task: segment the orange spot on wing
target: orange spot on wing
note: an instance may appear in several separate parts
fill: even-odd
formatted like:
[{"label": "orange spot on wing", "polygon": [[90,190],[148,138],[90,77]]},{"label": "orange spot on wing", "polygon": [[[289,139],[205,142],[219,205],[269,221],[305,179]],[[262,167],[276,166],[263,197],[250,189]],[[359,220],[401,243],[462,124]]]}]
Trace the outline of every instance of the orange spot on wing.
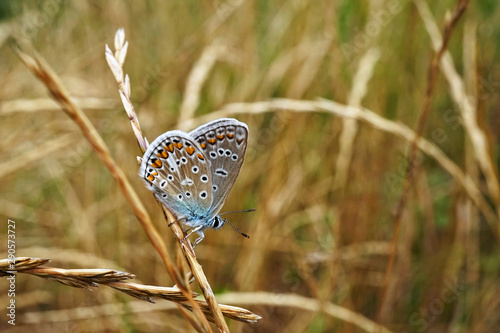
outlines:
[{"label": "orange spot on wing", "polygon": [[200,147],[203,149],[205,149],[207,145],[205,142],[201,144],[200,143]]},{"label": "orange spot on wing", "polygon": [[216,141],[216,139],[209,139],[207,140],[210,144],[214,144]]},{"label": "orange spot on wing", "polygon": [[181,149],[183,147],[182,143],[173,143],[173,144],[176,148]]},{"label": "orange spot on wing", "polygon": [[223,140],[224,139],[224,135],[219,135],[216,137],[220,140]]},{"label": "orange spot on wing", "polygon": [[158,174],[155,170],[152,174],[151,172],[151,175],[157,176]]},{"label": "orange spot on wing", "polygon": [[162,162],[159,160],[154,160],[156,161],[151,164],[156,168],[161,168],[162,166]]},{"label": "orange spot on wing", "polygon": [[197,156],[200,160],[204,160],[205,159],[203,155],[201,154],[197,154]]},{"label": "orange spot on wing", "polygon": [[240,144],[245,140],[243,139],[238,139],[236,140],[238,144]]},{"label": "orange spot on wing", "polygon": [[232,134],[228,133],[227,136],[230,140],[231,139],[235,136]]},{"label": "orange spot on wing", "polygon": [[155,178],[153,177],[155,176],[150,175],[147,177],[148,180],[152,182],[152,180],[153,182]]},{"label": "orange spot on wing", "polygon": [[185,149],[187,153],[191,156],[194,152],[195,151],[194,147],[186,147]]},{"label": "orange spot on wing", "polygon": [[165,145],[165,149],[170,152],[173,152],[174,151],[173,146],[174,145],[170,144],[166,146]]}]

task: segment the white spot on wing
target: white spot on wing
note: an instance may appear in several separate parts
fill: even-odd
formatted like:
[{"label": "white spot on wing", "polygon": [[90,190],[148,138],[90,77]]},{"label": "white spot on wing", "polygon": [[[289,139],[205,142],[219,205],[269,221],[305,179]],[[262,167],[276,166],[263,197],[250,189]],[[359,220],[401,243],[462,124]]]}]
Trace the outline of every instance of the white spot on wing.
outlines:
[{"label": "white spot on wing", "polygon": [[216,168],[215,174],[222,177],[226,177],[228,174],[226,170],[222,168],[218,168],[217,170]]},{"label": "white spot on wing", "polygon": [[187,177],[185,179],[181,181],[181,185],[186,186],[190,186],[194,184],[194,181]]}]

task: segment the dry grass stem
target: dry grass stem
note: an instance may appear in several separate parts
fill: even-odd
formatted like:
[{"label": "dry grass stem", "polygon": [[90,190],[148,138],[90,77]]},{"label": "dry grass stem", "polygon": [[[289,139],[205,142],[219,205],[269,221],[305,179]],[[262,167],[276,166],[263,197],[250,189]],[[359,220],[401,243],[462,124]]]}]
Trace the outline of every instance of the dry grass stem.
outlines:
[{"label": "dry grass stem", "polygon": [[222,25],[228,20],[230,16],[242,6],[247,0],[231,0],[230,2],[218,3],[217,9],[215,13],[211,17],[204,25],[207,31],[207,35],[211,35]]},{"label": "dry grass stem", "polygon": [[[219,43],[217,40],[205,48],[199,60],[195,64],[188,77],[180,110],[179,119],[179,125],[190,119],[194,118],[195,112],[200,102],[200,95],[203,85],[207,79],[210,72],[218,59],[226,52],[227,48]],[[187,130],[184,127],[180,129]]]},{"label": "dry grass stem", "polygon": [[294,294],[285,294],[265,292],[249,292],[245,293],[227,293],[219,297],[220,301],[247,306],[250,305],[264,305],[274,307],[285,307],[294,308],[300,311],[321,312],[334,318],[350,324],[366,332],[381,333],[390,333],[391,331],[385,327],[347,308],[330,303],[323,303],[318,300]]},{"label": "dry grass stem", "polygon": [[[415,133],[415,137],[411,143],[409,155],[409,166],[407,170],[402,193],[396,208],[394,220],[394,231],[391,246],[391,253],[389,257],[385,276],[384,287],[382,288],[377,317],[382,322],[386,321],[392,309],[395,294],[390,292],[391,288],[390,284],[396,284],[397,280],[393,274],[395,260],[403,216],[413,182],[417,167],[418,149],[418,140],[422,136],[427,118],[430,112],[432,95],[437,81],[441,60],[447,48],[456,24],[462,16],[467,8],[469,0],[457,0],[451,17],[446,21],[444,29],[444,37],[440,46],[429,64],[428,75],[427,88],[418,121]],[[494,232],[498,235],[498,229]]]},{"label": "dry grass stem", "polygon": [[[297,98],[302,97],[317,75],[317,73],[320,69],[324,59],[328,54],[331,49],[332,39],[325,39],[313,42],[309,41],[305,41],[302,46],[297,48],[297,52],[302,52],[302,54],[298,55],[293,52],[292,57],[296,57],[303,58],[303,63],[293,82],[292,81],[287,93],[288,96],[292,96]],[[315,50],[315,52],[310,52],[311,48]]]},{"label": "dry grass stem", "polygon": [[[295,112],[328,112],[341,117],[357,119],[371,125],[380,130],[397,136],[410,142],[415,141],[415,133],[409,128],[403,124],[386,119],[371,111],[365,108],[345,105],[332,101],[324,99],[317,101],[298,100],[286,99],[274,99],[269,101],[250,103],[233,103],[225,105],[221,110],[199,117],[187,122],[186,126],[194,126],[218,118],[236,114],[258,114],[270,112],[284,111]],[[464,173],[457,164],[452,161],[439,147],[424,138],[417,139],[417,146],[422,152],[436,160],[441,166],[446,171],[463,187],[468,195],[482,212],[495,234],[498,219],[472,178]]]},{"label": "dry grass stem", "polygon": [[12,27],[13,23],[10,19],[9,21],[4,21],[0,23],[0,47],[4,46],[3,45],[8,39],[12,32]]},{"label": "dry grass stem", "polygon": [[[143,302],[128,302],[127,305],[115,304],[111,304],[89,307],[83,307],[79,308],[38,312],[29,312],[24,315],[24,324],[30,324],[53,323],[97,318],[101,316],[119,315],[123,315],[130,312],[139,313],[157,311],[173,310],[177,308],[172,303],[166,302],[158,303],[153,307],[148,306],[148,304]],[[261,319],[261,317],[245,309],[234,306],[229,306],[221,304],[220,305],[225,317],[246,323],[254,323]],[[207,315],[210,320],[213,321],[210,310],[206,302],[200,301],[196,301]],[[180,301],[186,309],[190,308],[189,303]],[[230,297],[234,299],[234,293],[230,293]],[[226,294],[217,296],[224,298]],[[111,285],[122,283],[118,282],[116,283],[111,283]]]},{"label": "dry grass stem", "polygon": [[[484,132],[479,126],[477,116],[477,106],[474,99],[467,94],[466,88],[463,80],[455,68],[453,60],[448,51],[444,50],[444,54],[440,62],[440,67],[442,72],[450,87],[451,95],[461,113],[462,124],[471,141],[474,149],[472,150],[486,179],[486,184],[493,199],[496,206],[497,215],[500,219],[500,185],[496,173],[495,165],[489,153],[490,150],[488,142]],[[436,52],[440,49],[443,39],[431,12],[426,2],[422,0],[414,0],[425,27],[431,39],[434,49]],[[500,225],[497,226],[499,233],[500,231]]]},{"label": "dry grass stem", "polygon": [[37,165],[33,162],[39,161],[53,153],[60,151],[69,146],[76,144],[80,139],[71,133],[43,143],[34,147],[33,149],[23,152],[8,160],[0,163],[0,179],[14,172],[20,171],[30,167],[34,167]]},{"label": "dry grass stem", "polygon": [[[265,91],[270,89],[277,84],[290,72],[297,62],[305,63],[301,70],[301,74],[306,75],[304,79],[298,74],[290,89],[288,95],[293,97],[302,96],[307,87],[305,83],[311,83],[314,79],[321,65],[321,61],[328,53],[330,49],[332,41],[327,39],[314,41],[308,40],[301,41],[298,45],[283,53],[274,61],[270,65],[266,72],[264,80],[259,83],[258,91]],[[319,50],[319,54],[315,56],[311,55],[310,49]],[[312,64],[307,64],[310,59]]]},{"label": "dry grass stem", "polygon": [[354,260],[360,257],[365,256],[375,255],[380,256],[387,256],[390,252],[390,242],[381,242],[373,241],[371,242],[366,242],[359,244],[354,244],[336,249],[331,252],[317,252],[309,253],[304,261],[309,264],[315,264],[325,262],[330,262],[334,260]]},{"label": "dry grass stem", "polygon": [[[336,163],[334,186],[343,190],[348,180],[348,172],[352,157],[354,141],[358,130],[357,120],[352,118],[343,118],[343,125],[339,140],[339,151]],[[374,68],[380,57],[380,50],[377,48],[370,48],[363,56],[359,63],[357,71],[354,76],[352,87],[348,99],[348,105],[356,107],[360,106],[363,99],[366,94],[368,83],[373,75]]]},{"label": "dry grass stem", "polygon": [[[191,304],[177,287],[163,287],[140,284],[122,281],[135,278],[135,274],[106,269],[65,269],[50,267],[40,267],[51,260],[31,257],[20,257],[15,259],[15,264],[11,265],[9,259],[4,259],[0,260],[0,277],[7,277],[15,273],[29,274],[57,282],[71,287],[82,288],[92,291],[91,287],[97,287],[100,285],[105,285],[125,293],[131,296],[154,304],[153,298],[159,298],[174,302],[191,311],[194,309]],[[224,316],[228,318],[247,323],[254,323],[261,319],[261,317],[245,309],[221,304],[220,307]],[[197,300],[196,303],[202,310],[210,321],[215,322],[210,306],[206,302]],[[194,325],[199,325],[199,321],[194,321]],[[194,292],[191,296],[195,297],[198,295]]]},{"label": "dry grass stem", "polygon": [[[390,333],[391,331],[367,318],[349,309],[330,303],[322,303],[315,299],[309,298],[294,294],[285,294],[262,292],[250,292],[246,293],[227,293],[216,296],[223,302],[237,304],[244,306],[255,306],[262,305],[274,307],[278,307],[294,308],[299,311],[322,312],[331,317],[350,324],[366,332],[377,332]],[[61,310],[38,313],[34,312],[26,314],[27,323],[36,324],[34,323],[51,322],[72,321],[93,318],[105,315],[118,315],[123,314],[125,310],[119,305],[105,305],[98,307]],[[225,316],[240,321],[251,323],[258,321],[261,318],[244,309],[237,307],[220,305]],[[173,309],[169,303],[158,304],[154,308],[148,307],[143,307],[141,303],[129,302],[128,307],[129,311],[136,313]],[[204,302],[198,301],[200,305],[207,310],[207,316],[209,311]]]},{"label": "dry grass stem", "polygon": [[[5,101],[0,104],[0,115],[6,115],[14,113],[32,112],[51,111],[60,110],[59,106],[53,99],[45,98],[35,98],[33,99],[20,99]],[[112,99],[87,97],[83,98],[72,98],[73,102],[82,109],[111,109],[116,107],[116,101]]]},{"label": "dry grass stem", "polygon": [[[214,321],[221,331],[225,332],[229,332],[229,329],[223,317],[223,314],[206,277],[201,266],[198,262],[194,251],[189,241],[183,241],[185,236],[182,228],[179,223],[171,223],[170,228],[176,237],[185,259],[188,264],[192,274],[200,287],[205,298],[211,310],[212,315],[210,320]],[[160,204],[167,222],[173,221],[177,220],[165,206],[160,203]]]},{"label": "dry grass stem", "polygon": [[[163,287],[139,284],[128,282],[123,282],[123,280],[134,279],[135,275],[130,273],[106,269],[65,269],[50,267],[40,267],[51,260],[31,257],[20,257],[15,259],[15,264],[11,265],[9,259],[4,259],[0,260],[0,277],[10,276],[14,272],[33,275],[57,282],[71,287],[82,288],[92,291],[91,287],[98,287],[98,285],[106,285],[129,295],[133,297],[153,303],[152,298],[157,297],[181,304],[184,307],[189,304],[179,288],[175,287]],[[197,293],[192,293],[193,298],[197,296]]]}]

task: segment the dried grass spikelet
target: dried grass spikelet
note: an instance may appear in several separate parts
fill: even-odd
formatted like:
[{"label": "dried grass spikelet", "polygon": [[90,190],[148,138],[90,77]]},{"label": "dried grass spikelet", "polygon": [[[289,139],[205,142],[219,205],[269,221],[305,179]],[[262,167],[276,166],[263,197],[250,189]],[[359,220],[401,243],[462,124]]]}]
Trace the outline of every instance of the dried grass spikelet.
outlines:
[{"label": "dried grass spikelet", "polygon": [[[262,317],[246,309],[240,307],[232,306],[221,304],[219,304],[220,309],[224,316],[224,317],[238,321],[246,323],[254,324],[263,318]],[[208,320],[215,323],[215,320],[213,316],[210,308],[207,302],[197,300],[198,305],[200,306],[202,310],[205,314],[207,316]],[[187,303],[185,303],[185,307],[189,309],[191,306]]]},{"label": "dried grass spikelet", "polygon": [[[65,269],[50,267],[40,267],[51,260],[32,257],[17,257],[14,262],[8,259],[0,259],[0,277],[6,277],[15,274],[28,274],[60,283],[67,286],[92,290],[91,288],[101,285],[107,286],[127,294],[138,299],[153,303],[153,298],[161,298],[175,303],[191,311],[192,311],[192,305],[177,286],[171,287],[163,287],[133,283],[124,281],[134,278],[136,276],[130,273],[107,269]],[[228,318],[247,323],[254,323],[261,319],[261,317],[248,310],[239,307],[224,305],[220,304],[220,308],[224,316]],[[204,301],[196,300],[196,303],[207,317],[208,320],[215,323],[209,304]],[[199,295],[196,293],[192,293],[193,298]]]},{"label": "dried grass spikelet", "polygon": [[50,259],[43,258],[23,257],[16,257],[14,261],[7,259],[0,259],[0,276],[10,275],[9,271],[20,271],[33,268],[44,264],[50,261]]},{"label": "dried grass spikelet", "polygon": [[[153,297],[161,298],[178,303],[188,303],[186,298],[178,287],[160,287],[127,282],[123,281],[135,278],[135,275],[130,273],[107,269],[65,269],[50,267],[40,267],[51,260],[31,257],[17,257],[14,263],[7,259],[0,260],[0,276],[10,276],[15,272],[21,274],[29,274],[69,286],[79,288],[83,288],[89,290],[100,285],[106,285],[136,298],[151,302]],[[198,295],[194,292],[191,296],[195,297]]]}]

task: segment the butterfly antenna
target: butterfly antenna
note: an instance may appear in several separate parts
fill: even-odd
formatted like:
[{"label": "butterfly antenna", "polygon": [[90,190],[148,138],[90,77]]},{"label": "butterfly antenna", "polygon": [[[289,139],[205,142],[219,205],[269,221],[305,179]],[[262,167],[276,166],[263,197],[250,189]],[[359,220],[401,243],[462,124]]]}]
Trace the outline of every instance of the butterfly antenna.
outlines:
[{"label": "butterfly antenna", "polygon": [[[242,232],[228,221],[227,219],[224,219],[224,222],[228,223],[230,226],[243,236],[247,238],[249,238],[251,237],[246,234]],[[255,210],[254,208],[253,210]],[[244,212],[243,210],[242,212]]]},{"label": "butterfly antenna", "polygon": [[221,216],[227,214],[234,213],[238,213],[251,212],[257,210],[255,209],[247,209],[249,210],[245,210],[235,211],[225,212],[221,214],[218,215]]}]

